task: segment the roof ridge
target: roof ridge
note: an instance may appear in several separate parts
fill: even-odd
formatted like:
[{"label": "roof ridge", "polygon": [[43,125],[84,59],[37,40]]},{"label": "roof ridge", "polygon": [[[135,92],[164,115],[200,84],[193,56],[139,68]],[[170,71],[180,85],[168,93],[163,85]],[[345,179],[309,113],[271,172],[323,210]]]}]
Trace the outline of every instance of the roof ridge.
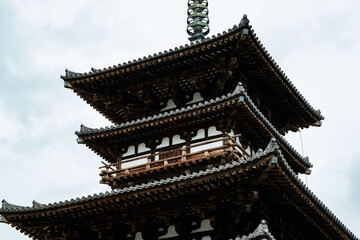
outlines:
[{"label": "roof ridge", "polygon": [[83,77],[92,76],[98,74],[120,69],[124,67],[129,67],[137,64],[156,59],[157,58],[173,54],[174,53],[182,51],[185,49],[189,49],[196,46],[196,47],[205,43],[211,42],[226,36],[244,27],[249,27],[249,21],[246,14],[244,14],[239,24],[234,26],[226,31],[221,32],[216,35],[212,35],[211,37],[206,37],[204,40],[198,41],[195,43],[187,43],[184,45],[180,45],[179,47],[175,47],[168,50],[164,50],[163,52],[155,53],[152,55],[145,56],[142,58],[135,59],[131,61],[120,63],[117,65],[110,66],[106,68],[100,69],[91,68],[91,71],[82,73],[71,71],[67,69],[65,71],[65,76],[61,75],[60,77],[65,81]]}]

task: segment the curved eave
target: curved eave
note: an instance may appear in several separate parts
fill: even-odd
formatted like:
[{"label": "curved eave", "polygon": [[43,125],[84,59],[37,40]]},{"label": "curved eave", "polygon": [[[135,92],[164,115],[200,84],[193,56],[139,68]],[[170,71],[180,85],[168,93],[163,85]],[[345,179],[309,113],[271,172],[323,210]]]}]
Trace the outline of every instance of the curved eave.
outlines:
[{"label": "curved eave", "polygon": [[152,79],[160,72],[168,74],[186,69],[197,64],[205,64],[209,62],[217,61],[219,57],[225,55],[229,52],[233,51],[235,44],[242,35],[242,31],[245,30],[247,35],[248,29],[248,21],[245,17],[242,22],[226,32],[205,39],[204,41],[174,48],[151,56],[110,67],[99,70],[94,69],[87,73],[75,73],[66,69],[66,75],[61,77],[64,81],[64,86],[71,89],[81,98],[101,114],[113,123],[116,124],[124,122],[124,119],[115,111],[109,110],[100,102],[95,102],[89,95],[90,93],[86,89],[90,86],[92,87],[100,83],[106,85],[116,83],[117,85],[124,86],[136,82],[140,79]]},{"label": "curved eave", "polygon": [[341,239],[358,239],[325,205],[298,177],[280,151],[279,154],[281,160],[277,169],[269,172],[269,176],[274,180],[276,186],[285,199],[289,200],[294,207],[304,216],[309,219],[311,223],[315,225],[318,229],[321,232],[330,239],[333,239],[335,233]]},{"label": "curved eave", "polygon": [[[119,116],[119,112],[106,109],[102,102],[95,102],[90,96],[92,95],[87,90],[81,89],[78,86],[104,83],[105,85],[113,83],[107,83],[115,81],[117,85],[124,85],[131,84],[138,81],[138,77],[145,79],[152,79],[155,77],[158,71],[164,71],[168,74],[186,69],[192,66],[194,61],[198,64],[204,64],[216,60],[219,56],[223,55],[232,50],[235,41],[241,33],[239,27],[235,27],[234,34],[230,34],[221,35],[214,40],[213,39],[194,45],[177,48],[165,52],[164,54],[155,55],[151,58],[140,61],[135,61],[124,66],[115,67],[108,70],[92,73],[84,74],[84,76],[67,79],[69,78],[62,76],[65,82],[65,86],[72,89],[78,96],[113,123],[120,123],[124,121],[123,117]],[[152,73],[154,70],[156,73]]]},{"label": "curved eave", "polygon": [[309,168],[313,166],[309,161],[307,157],[304,157],[299,154],[286,140],[271,123],[262,113],[256,106],[253,102],[249,95],[248,95],[244,89],[242,89],[242,93],[244,97],[244,101],[243,101],[249,108],[256,117],[256,118],[260,119],[267,129],[272,133],[273,137],[277,139],[284,150],[290,154],[299,168],[303,170],[299,172],[305,173]]},{"label": "curved eave", "polygon": [[[157,195],[160,200],[163,193],[168,196],[179,191],[183,188],[191,188],[193,184],[198,187],[203,184],[211,186],[211,181],[219,181],[219,179],[235,178],[251,171],[251,169],[264,169],[264,166],[270,166],[268,178],[261,185],[275,187],[274,192],[278,191],[279,196],[283,197],[293,207],[291,211],[297,211],[325,236],[332,234],[330,239],[334,238],[339,239],[358,239],[306,186],[295,174],[283,156],[276,142],[272,141],[264,151],[260,151],[252,158],[245,160],[230,163],[204,171],[196,172],[128,187],[115,191],[97,194],[91,196],[73,199],[63,202],[31,207],[21,207],[12,205],[12,207],[3,206],[0,210],[0,214],[4,216],[15,227],[29,234],[31,230],[22,227],[21,222],[31,221],[31,219],[45,218],[56,215],[58,219],[65,218],[71,215],[75,212],[85,214],[90,212],[94,212],[94,209],[101,208],[100,212],[109,211],[113,211],[111,207],[123,208],[129,204],[125,203],[139,204],[151,195]],[[164,189],[166,187],[167,191],[161,191],[158,189]],[[277,161],[271,156],[277,156]]]},{"label": "curved eave", "polygon": [[265,48],[261,42],[256,35],[254,31],[250,25],[250,29],[249,38],[245,41],[250,41],[256,46],[259,59],[262,59],[262,65],[270,71],[274,75],[273,78],[275,80],[275,84],[280,87],[282,91],[290,93],[290,99],[293,104],[295,104],[296,108],[295,110],[299,110],[302,111],[302,114],[306,115],[314,121],[309,125],[317,126],[324,118],[319,110],[315,110],[290,80]]}]

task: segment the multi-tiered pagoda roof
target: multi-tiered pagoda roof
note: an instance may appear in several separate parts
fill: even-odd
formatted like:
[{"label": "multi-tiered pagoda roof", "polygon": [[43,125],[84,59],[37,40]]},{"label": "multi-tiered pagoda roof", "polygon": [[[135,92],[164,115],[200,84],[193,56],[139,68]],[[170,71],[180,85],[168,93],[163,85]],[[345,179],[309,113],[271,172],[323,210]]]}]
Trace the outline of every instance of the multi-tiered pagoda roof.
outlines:
[{"label": "multi-tiered pagoda roof", "polygon": [[0,213],[3,217],[2,221],[10,224],[34,239],[150,239],[310,239],[357,239],[315,195],[298,178],[298,174],[309,173],[312,166],[308,159],[297,152],[284,138],[285,133],[313,126],[320,126],[323,116],[310,105],[290,81],[261,44],[245,16],[240,23],[222,34],[194,43],[130,62],[99,70],[93,69],[88,73],[76,73],[66,70],[66,75],[62,77],[66,87],[73,91],[112,122],[113,126],[102,128],[92,128],[82,125],[77,134],[79,143],[83,143],[102,158],[101,182],[110,186],[113,191],[51,204],[42,204],[34,202],[32,207],[23,207],[10,204],[4,201]]}]

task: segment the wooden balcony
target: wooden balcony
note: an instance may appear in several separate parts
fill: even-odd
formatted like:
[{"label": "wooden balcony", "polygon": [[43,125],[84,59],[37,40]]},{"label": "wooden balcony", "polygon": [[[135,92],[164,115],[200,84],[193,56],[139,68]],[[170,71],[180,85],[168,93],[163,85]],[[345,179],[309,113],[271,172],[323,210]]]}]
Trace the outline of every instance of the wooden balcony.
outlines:
[{"label": "wooden balcony", "polygon": [[[210,164],[220,164],[235,160],[245,159],[245,157],[251,155],[234,139],[240,135],[231,136],[226,133],[221,137],[190,145],[166,151],[162,151],[154,154],[143,155],[139,157],[124,160],[117,163],[108,164],[101,162],[105,165],[98,168],[101,169],[100,175],[103,179],[99,183],[108,184],[114,188],[114,187],[143,178],[153,178],[159,174],[173,171],[194,168],[202,169],[201,166],[206,166]],[[124,165],[129,166],[124,168]]]}]

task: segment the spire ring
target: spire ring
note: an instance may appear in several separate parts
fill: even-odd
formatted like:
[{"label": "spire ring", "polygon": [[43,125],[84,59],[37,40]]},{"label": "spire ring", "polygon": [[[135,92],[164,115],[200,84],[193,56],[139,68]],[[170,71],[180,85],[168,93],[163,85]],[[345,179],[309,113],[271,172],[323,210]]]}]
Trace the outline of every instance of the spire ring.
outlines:
[{"label": "spire ring", "polygon": [[188,1],[188,5],[187,16],[188,14],[187,23],[187,32],[190,36],[189,40],[193,42],[194,42],[198,40],[203,40],[205,35],[206,36],[209,32],[210,31],[209,24],[209,20],[208,13],[209,15],[208,5],[208,1],[206,0],[190,0]]}]

